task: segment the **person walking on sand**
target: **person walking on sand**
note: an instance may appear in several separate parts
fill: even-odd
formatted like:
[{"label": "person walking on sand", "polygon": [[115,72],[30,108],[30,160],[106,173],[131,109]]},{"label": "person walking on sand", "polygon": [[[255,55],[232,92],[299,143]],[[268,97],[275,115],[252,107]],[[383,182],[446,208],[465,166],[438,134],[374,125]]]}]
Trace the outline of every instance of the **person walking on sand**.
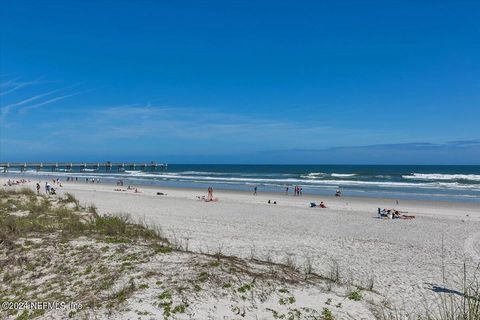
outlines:
[{"label": "person walking on sand", "polygon": [[254,191],[253,195],[257,195],[257,186],[254,187]]}]

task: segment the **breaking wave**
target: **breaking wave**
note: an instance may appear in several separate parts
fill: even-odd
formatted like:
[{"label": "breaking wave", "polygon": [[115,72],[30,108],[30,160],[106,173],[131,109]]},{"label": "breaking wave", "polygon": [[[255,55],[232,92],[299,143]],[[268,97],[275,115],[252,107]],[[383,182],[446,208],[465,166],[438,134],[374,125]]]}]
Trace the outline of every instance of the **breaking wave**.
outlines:
[{"label": "breaking wave", "polygon": [[410,175],[404,175],[401,177],[405,179],[416,180],[435,180],[456,181],[460,180],[469,181],[480,181],[480,175],[470,174],[442,174],[436,173],[430,174],[414,173]]}]

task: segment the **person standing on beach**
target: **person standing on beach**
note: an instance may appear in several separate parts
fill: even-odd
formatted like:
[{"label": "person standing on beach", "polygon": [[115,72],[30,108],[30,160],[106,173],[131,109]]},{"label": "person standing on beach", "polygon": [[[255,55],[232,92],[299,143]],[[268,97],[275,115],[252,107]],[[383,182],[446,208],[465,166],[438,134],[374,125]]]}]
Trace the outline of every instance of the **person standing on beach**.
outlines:
[{"label": "person standing on beach", "polygon": [[285,189],[285,194],[288,195],[289,188],[288,185]]},{"label": "person standing on beach", "polygon": [[37,194],[39,194],[40,190],[40,183],[37,183],[36,186]]},{"label": "person standing on beach", "polygon": [[257,186],[254,187],[254,191],[253,195],[257,195]]}]

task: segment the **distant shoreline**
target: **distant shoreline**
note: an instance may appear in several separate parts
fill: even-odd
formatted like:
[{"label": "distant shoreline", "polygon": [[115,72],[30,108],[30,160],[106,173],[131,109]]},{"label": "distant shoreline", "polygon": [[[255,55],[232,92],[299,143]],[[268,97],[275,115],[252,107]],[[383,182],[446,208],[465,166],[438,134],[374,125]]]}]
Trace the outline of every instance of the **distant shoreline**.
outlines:
[{"label": "distant shoreline", "polygon": [[[447,211],[451,209],[462,212],[460,215],[455,215],[455,217],[464,217],[462,210],[471,210],[478,211],[479,205],[474,202],[435,200],[409,199],[376,197],[372,196],[360,196],[344,195],[337,197],[331,194],[326,195],[310,194],[306,193],[301,196],[293,196],[291,190],[287,196],[284,192],[276,192],[259,190],[257,196],[253,196],[253,190],[222,189],[214,186],[214,195],[226,196],[234,198],[241,197],[242,201],[251,202],[246,199],[261,200],[257,202],[266,202],[267,200],[278,201],[278,205],[282,206],[287,202],[289,206],[293,203],[306,207],[312,202],[318,202],[323,201],[328,204],[335,203],[349,203],[352,205],[358,204],[364,206],[370,206],[374,214],[377,207],[386,208],[401,207],[410,206],[421,209],[441,209]],[[127,190],[127,194],[133,193],[136,187],[142,192],[134,195],[138,196],[143,195],[155,196],[157,192],[165,193],[166,196],[182,194],[182,197],[188,194],[190,199],[194,199],[197,196],[207,196],[207,187],[201,187],[166,186],[158,185],[149,185],[130,183],[126,183],[122,186],[118,186],[115,181],[111,181],[107,179],[92,183],[87,183],[83,180],[66,182],[66,179],[59,179],[63,186],[57,189],[64,192],[80,190],[99,192],[112,192],[117,188],[126,189],[131,186],[133,190]],[[52,184],[52,179],[33,179],[38,177],[30,178],[27,185],[33,187],[37,181],[41,181],[41,192],[43,192],[45,182]],[[14,180],[26,179],[26,176],[18,175],[10,178]],[[0,175],[0,180],[2,185],[9,179]],[[114,192],[116,194],[122,194],[122,192]],[[428,216],[436,216],[434,213]]]}]

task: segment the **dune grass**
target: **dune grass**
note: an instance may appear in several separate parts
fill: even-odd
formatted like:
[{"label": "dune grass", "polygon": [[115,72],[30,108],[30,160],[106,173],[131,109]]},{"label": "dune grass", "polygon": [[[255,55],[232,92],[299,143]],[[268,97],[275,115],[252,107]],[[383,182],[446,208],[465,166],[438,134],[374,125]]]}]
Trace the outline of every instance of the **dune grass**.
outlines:
[{"label": "dune grass", "polygon": [[[1,190],[0,194],[4,200],[0,202],[0,242],[4,241],[9,242],[13,241],[19,237],[31,233],[47,233],[60,230],[64,237],[93,236],[103,238],[113,237],[120,238],[125,238],[130,240],[138,238],[157,240],[167,243],[166,238],[161,235],[159,230],[133,223],[127,215],[120,216],[114,215],[97,215],[95,206],[81,207],[78,200],[72,195],[67,193],[63,197],[53,200],[45,196],[36,195],[32,190],[26,188],[17,191],[13,190]],[[24,215],[9,214],[24,211]]]}]

